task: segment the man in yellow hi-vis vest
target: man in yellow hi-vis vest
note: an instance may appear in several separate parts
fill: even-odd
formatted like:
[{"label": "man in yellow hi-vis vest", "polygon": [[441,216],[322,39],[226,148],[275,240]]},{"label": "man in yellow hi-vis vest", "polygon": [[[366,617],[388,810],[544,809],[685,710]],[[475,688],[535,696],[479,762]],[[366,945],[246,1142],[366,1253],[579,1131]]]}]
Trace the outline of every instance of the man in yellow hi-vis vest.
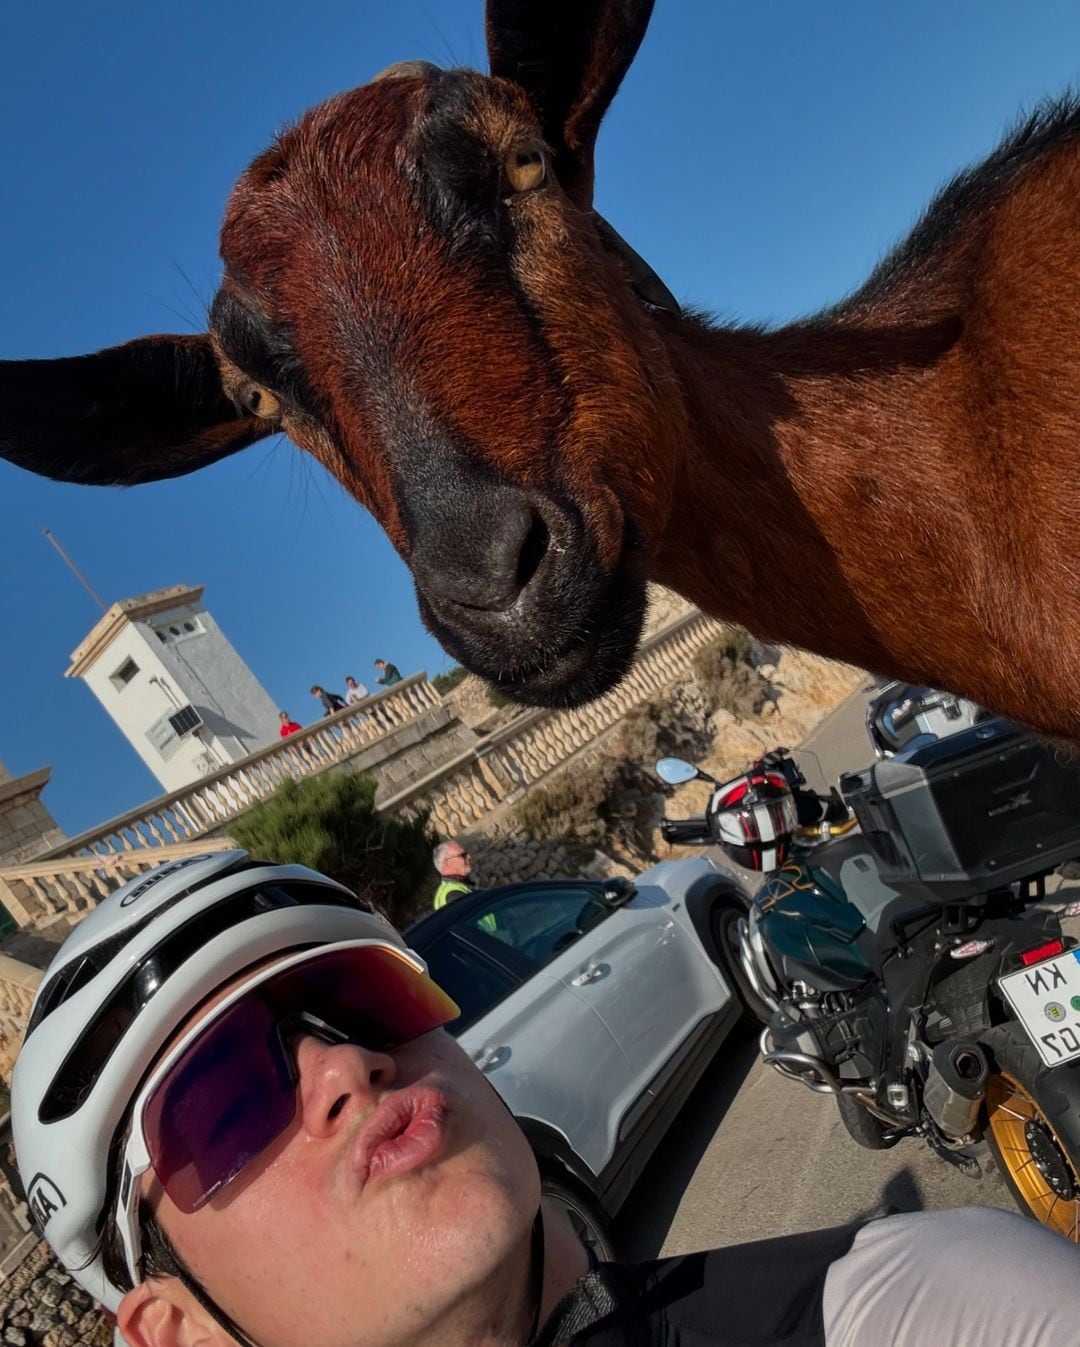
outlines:
[{"label": "man in yellow hi-vis vest", "polygon": [[433,852],[433,861],[440,878],[433,902],[434,909],[438,910],[445,906],[452,898],[471,891],[474,886],[470,879],[472,864],[468,851],[456,839],[436,845]]},{"label": "man in yellow hi-vis vest", "polygon": [[[470,854],[457,840],[437,844],[433,852],[434,865],[441,878],[433,899],[434,910],[442,909],[448,902],[464,893],[472,892],[475,886],[471,878],[472,863]],[[495,914],[490,912],[480,917],[477,924],[481,929],[493,934],[498,930]]]}]

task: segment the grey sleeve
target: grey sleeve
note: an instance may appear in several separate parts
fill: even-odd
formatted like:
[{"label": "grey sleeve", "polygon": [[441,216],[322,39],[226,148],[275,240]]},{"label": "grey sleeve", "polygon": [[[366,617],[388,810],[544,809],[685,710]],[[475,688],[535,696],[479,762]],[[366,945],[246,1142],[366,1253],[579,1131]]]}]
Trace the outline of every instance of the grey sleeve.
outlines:
[{"label": "grey sleeve", "polygon": [[1080,1340],[1080,1247],[1018,1214],[987,1208],[962,1209],[895,1216],[870,1223],[858,1233],[849,1252],[830,1266],[825,1283],[823,1306],[826,1347],[1076,1347]]}]

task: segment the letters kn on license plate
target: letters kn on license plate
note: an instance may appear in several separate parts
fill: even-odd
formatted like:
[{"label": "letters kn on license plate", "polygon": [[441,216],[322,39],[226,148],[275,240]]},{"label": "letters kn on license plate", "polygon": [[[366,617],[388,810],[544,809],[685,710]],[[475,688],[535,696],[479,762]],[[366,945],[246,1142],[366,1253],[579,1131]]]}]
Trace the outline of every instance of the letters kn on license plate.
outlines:
[{"label": "letters kn on license plate", "polygon": [[1080,1058],[1080,950],[1065,953],[1000,978],[999,984],[1024,1028],[1037,1048],[1044,1063],[1050,1068]]}]

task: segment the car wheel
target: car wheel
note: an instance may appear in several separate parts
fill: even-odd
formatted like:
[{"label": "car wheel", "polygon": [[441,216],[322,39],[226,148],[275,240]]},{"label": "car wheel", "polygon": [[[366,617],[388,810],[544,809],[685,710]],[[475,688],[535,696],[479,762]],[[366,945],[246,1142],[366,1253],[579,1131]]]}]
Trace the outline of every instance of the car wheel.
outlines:
[{"label": "car wheel", "polygon": [[615,1260],[615,1250],[609,1222],[596,1198],[582,1186],[563,1175],[541,1170],[541,1192],[544,1199],[566,1214],[580,1242],[593,1253],[598,1261],[606,1262]]},{"label": "car wheel", "polygon": [[714,909],[710,918],[714,940],[722,969],[730,978],[743,1006],[743,1019],[749,1023],[765,1026],[772,1019],[772,1011],[765,1001],[758,996],[743,969],[740,956],[739,923],[746,919],[744,912],[738,908],[723,906]]}]

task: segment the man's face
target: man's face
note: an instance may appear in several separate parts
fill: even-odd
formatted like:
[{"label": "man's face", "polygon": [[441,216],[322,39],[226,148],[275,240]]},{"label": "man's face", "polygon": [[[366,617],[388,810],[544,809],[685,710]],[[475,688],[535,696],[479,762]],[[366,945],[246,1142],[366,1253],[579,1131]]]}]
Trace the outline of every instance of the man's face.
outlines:
[{"label": "man's face", "polygon": [[[154,1182],[145,1188],[157,1219],[186,1265],[221,1307],[263,1347],[317,1343],[322,1347],[387,1347],[439,1341],[438,1330],[455,1326],[465,1342],[487,1315],[497,1318],[522,1299],[530,1228],[539,1204],[539,1180],[533,1156],[519,1128],[480,1073],[447,1034],[437,1030],[389,1054],[302,1036],[294,1043],[299,1075],[297,1116],[289,1130],[206,1206],[192,1214],[182,1214]],[[372,1136],[395,1132],[408,1117],[421,1121],[376,1147],[372,1156]],[[168,1283],[182,1306],[197,1308],[177,1282]],[[141,1296],[138,1288],[125,1299],[125,1307]]]},{"label": "man's face", "polygon": [[442,865],[442,875],[449,877],[466,877],[472,872],[471,855],[463,848],[459,846],[455,846],[444,854]]}]

